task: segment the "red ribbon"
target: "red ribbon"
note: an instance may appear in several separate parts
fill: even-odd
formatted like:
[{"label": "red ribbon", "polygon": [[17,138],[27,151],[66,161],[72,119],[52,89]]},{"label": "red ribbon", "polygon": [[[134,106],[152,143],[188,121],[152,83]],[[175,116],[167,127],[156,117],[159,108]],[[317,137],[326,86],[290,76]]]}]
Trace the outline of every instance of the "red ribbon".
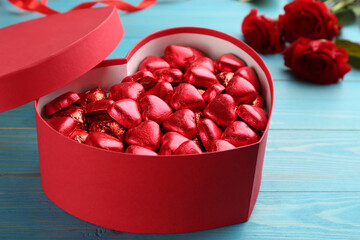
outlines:
[{"label": "red ribbon", "polygon": [[[118,9],[123,11],[130,12],[138,11],[150,7],[155,4],[157,0],[143,0],[135,6],[124,1],[120,0],[102,0],[98,1],[85,2],[80,4],[71,9],[70,11],[80,9],[89,8],[99,3],[104,4],[110,6],[114,6]],[[59,13],[59,12],[47,6],[48,0],[7,0],[15,6],[21,9],[28,11],[35,11],[47,15]]]}]

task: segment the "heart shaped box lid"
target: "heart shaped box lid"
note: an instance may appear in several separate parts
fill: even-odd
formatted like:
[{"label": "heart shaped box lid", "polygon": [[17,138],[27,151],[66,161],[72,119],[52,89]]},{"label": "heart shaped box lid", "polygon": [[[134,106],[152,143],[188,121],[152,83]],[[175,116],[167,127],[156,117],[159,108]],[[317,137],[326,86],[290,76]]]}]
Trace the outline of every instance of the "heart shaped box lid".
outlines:
[{"label": "heart shaped box lid", "polygon": [[60,14],[56,14],[12,25],[0,29],[0,113],[23,105],[64,86],[90,70],[107,57],[116,47],[123,37],[124,31],[119,16],[115,7],[101,7],[72,11]]}]

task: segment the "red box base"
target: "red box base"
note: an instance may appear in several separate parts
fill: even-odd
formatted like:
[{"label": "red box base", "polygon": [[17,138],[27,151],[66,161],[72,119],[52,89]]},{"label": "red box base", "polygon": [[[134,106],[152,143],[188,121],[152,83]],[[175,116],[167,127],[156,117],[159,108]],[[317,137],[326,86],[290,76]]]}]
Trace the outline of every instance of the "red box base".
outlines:
[{"label": "red box base", "polygon": [[273,83],[269,72],[261,58],[249,47],[239,40],[223,33],[203,28],[184,27],[163,30],[150,35],[138,42],[124,59],[107,60],[91,71],[66,86],[39,99],[35,104],[42,188],[46,195],[58,206],[67,212],[88,222],[115,230],[137,233],[181,233],[209,229],[243,222],[248,220],[254,207],[260,187],[262,169],[268,131],[268,126],[258,143],[226,151],[196,155],[172,156],[142,156],[109,151],[78,143],[60,134],[47,125],[43,112],[45,103],[70,90],[80,92],[96,86],[107,90],[127,75],[134,73],[143,57],[151,55],[161,56],[165,47],[170,44],[186,45],[198,48],[214,59],[224,53],[232,53],[244,59],[248,65],[254,68],[259,76],[265,101],[268,107],[269,116],[271,116],[273,101]]}]

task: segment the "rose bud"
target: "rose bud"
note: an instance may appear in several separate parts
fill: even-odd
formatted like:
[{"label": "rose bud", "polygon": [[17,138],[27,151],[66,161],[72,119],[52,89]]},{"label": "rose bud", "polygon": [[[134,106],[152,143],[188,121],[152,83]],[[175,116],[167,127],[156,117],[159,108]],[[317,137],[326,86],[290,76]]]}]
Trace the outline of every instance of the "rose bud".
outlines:
[{"label": "rose bud", "polygon": [[84,114],[84,109],[78,106],[72,105],[67,108],[55,114],[54,116],[58,117],[59,116],[68,116],[72,118],[77,122],[77,126],[83,128],[86,123],[85,117]]},{"label": "rose bud", "polygon": [[249,67],[246,66],[239,69],[234,73],[234,75],[238,75],[241,77],[242,77],[251,83],[259,93],[261,90],[261,88],[259,80],[256,73],[253,68]]},{"label": "rose bud", "polygon": [[170,100],[173,94],[174,89],[173,89],[172,85],[168,82],[159,82],[152,88],[148,90],[145,94],[148,95],[154,95],[162,99],[163,100],[168,103]]},{"label": "rose bud", "polygon": [[174,155],[192,154],[201,154],[202,152],[200,148],[194,141],[189,140],[183,143],[178,147],[174,153]]},{"label": "rose bud", "polygon": [[119,140],[112,136],[105,133],[99,132],[90,132],[88,136],[85,141],[85,144],[92,146],[109,150],[117,151],[122,152],[124,148],[123,147],[123,143]]},{"label": "rose bud", "polygon": [[65,109],[66,108],[79,100],[80,100],[80,98],[78,94],[74,92],[68,92],[56,98],[50,102],[46,105],[45,110],[47,115],[50,116],[61,110]]},{"label": "rose bud", "polygon": [[166,46],[164,58],[170,65],[173,68],[183,69],[188,63],[193,61],[201,57],[204,57],[204,54],[198,50],[190,47],[184,46],[172,45]]},{"label": "rose bud", "polygon": [[[287,42],[292,42],[301,37],[305,37],[309,39],[325,39],[332,40],[337,37],[338,33],[342,27],[338,25],[338,20],[335,14],[333,14],[326,4],[320,1],[306,0],[300,1],[294,1],[285,5],[284,8],[284,14],[279,16],[279,22],[282,28],[284,33],[284,37]],[[339,3],[342,2],[344,3],[346,1],[339,1]]]},{"label": "rose bud", "polygon": [[180,134],[176,132],[169,132],[165,134],[164,134],[161,139],[161,146],[159,152],[160,155],[170,155],[174,154],[175,151],[181,144],[189,139]]},{"label": "rose bud", "polygon": [[106,93],[105,91],[99,88],[94,88],[78,95],[81,97],[81,101],[82,101],[86,104],[87,104],[91,102],[104,100],[107,98]]},{"label": "rose bud", "polygon": [[240,103],[248,103],[254,101],[258,94],[254,86],[248,81],[240,76],[234,75],[235,76],[231,79],[226,88],[226,93],[232,96],[234,99],[237,105]]},{"label": "rose bud", "polygon": [[222,139],[227,141],[234,145],[236,147],[247,145],[254,143],[258,141],[258,135],[245,123],[241,121],[235,121],[227,127],[223,133],[222,138]]},{"label": "rose bud", "polygon": [[92,132],[101,132],[109,134],[117,138],[122,141],[125,133],[126,129],[114,120],[108,115],[106,114],[102,115],[100,115],[91,120],[89,127],[89,131]]},{"label": "rose bud", "polygon": [[223,54],[216,60],[215,65],[215,66],[219,71],[224,72],[234,72],[240,68],[246,66],[246,63],[242,60],[232,54]]},{"label": "rose bud", "polygon": [[141,146],[147,148],[151,150],[155,150],[159,148],[161,137],[161,133],[159,125],[156,122],[149,120],[143,122],[139,125],[133,128],[129,129],[125,135],[125,143],[128,145],[136,145]]},{"label": "rose bud", "polygon": [[351,70],[351,66],[347,64],[349,57],[347,51],[342,48],[338,48],[335,43],[330,41],[321,39],[312,41],[305,38],[299,38],[283,51],[285,66],[289,67],[295,75],[299,77],[303,80],[318,84],[331,84],[339,82],[339,80],[343,78],[345,74]]},{"label": "rose bud", "polygon": [[109,99],[104,99],[106,100],[101,100],[88,103],[86,107],[85,113],[89,116],[97,115],[107,113],[107,109],[114,103],[114,101]]},{"label": "rose bud", "polygon": [[124,83],[127,82],[138,82],[146,89],[148,89],[152,87],[156,84],[157,81],[153,75],[150,71],[139,71],[135,73],[124,78],[122,82]]},{"label": "rose bud", "polygon": [[61,116],[57,117],[54,117],[47,120],[47,122],[52,128],[60,133],[65,136],[69,137],[71,133],[75,130],[76,125],[76,121],[72,118],[67,116]]},{"label": "rose bud", "polygon": [[139,66],[139,71],[149,71],[153,73],[157,70],[162,69],[166,69],[170,68],[170,65],[164,60],[158,57],[154,56],[148,56],[147,58],[146,56]]},{"label": "rose bud", "polygon": [[205,116],[211,119],[221,127],[225,127],[234,122],[236,118],[235,109],[235,104],[234,100],[230,95],[226,94],[221,94],[214,98],[207,106],[204,110],[203,112]]},{"label": "rose bud", "polygon": [[258,93],[256,99],[252,102],[250,104],[257,107],[264,108],[265,105],[263,97],[259,94]]},{"label": "rose bud", "polygon": [[194,68],[189,68],[186,72],[184,76],[184,81],[200,87],[208,88],[215,84],[219,83],[214,73],[207,69],[208,68],[200,67],[192,67]]},{"label": "rose bud", "polygon": [[144,87],[140,84],[136,82],[124,82],[115,85],[110,88],[109,98],[115,101],[128,98],[132,99],[136,101],[142,97],[144,96],[145,92]]},{"label": "rose bud", "polygon": [[207,118],[203,119],[201,119],[197,125],[197,126],[201,140],[201,141],[203,145],[206,150],[209,150],[210,147],[215,140],[221,139],[222,134],[222,130],[211,120]]},{"label": "rose bud", "polygon": [[236,111],[237,115],[245,122],[252,127],[256,129],[261,131],[265,130],[267,125],[268,119],[268,115],[266,111],[261,108],[250,105],[244,104],[239,106],[238,107]]},{"label": "rose bud", "polygon": [[188,83],[182,83],[174,89],[174,92],[172,97],[170,101],[170,105],[176,110],[185,109],[190,109],[193,111],[198,111],[202,110],[205,106],[205,102],[201,95],[196,88],[192,85]]},{"label": "rose bud", "polygon": [[170,116],[172,112],[172,110],[169,105],[160,98],[156,96],[152,95],[147,95],[140,99],[139,104],[142,112],[142,116],[144,120],[151,120],[160,123]]},{"label": "rose bud", "polygon": [[277,53],[281,52],[284,48],[283,32],[278,21],[266,17],[262,15],[258,16],[257,13],[257,9],[252,9],[250,13],[244,18],[242,25],[242,32],[248,44],[252,47],[258,52],[264,54]]},{"label": "rose bud", "polygon": [[235,148],[235,146],[228,142],[224,140],[217,140],[213,142],[209,150],[209,152],[216,152],[221,151],[230,150]]},{"label": "rose bud", "polygon": [[214,73],[215,71],[214,63],[213,60],[207,57],[203,57],[189,63],[186,67],[186,70],[190,69],[194,67],[203,67],[209,70]]},{"label": "rose bud", "polygon": [[194,112],[188,109],[182,109],[172,114],[163,122],[162,126],[165,131],[172,132],[177,132],[190,139],[194,138],[197,132]]},{"label": "rose bud", "polygon": [[149,149],[139,146],[135,145],[134,145],[132,145],[128,147],[125,152],[128,153],[130,153],[138,155],[143,155],[155,156],[159,155],[155,152]]},{"label": "rose bud", "polygon": [[71,133],[70,138],[80,143],[84,143],[89,134],[87,131],[80,129],[76,129]]},{"label": "rose bud", "polygon": [[161,69],[154,72],[153,74],[155,78],[158,82],[163,82],[161,81],[168,82],[182,82],[183,78],[183,74],[181,70],[174,68],[170,68],[172,69]]},{"label": "rose bud", "polygon": [[223,85],[219,84],[214,84],[206,90],[202,96],[206,103],[209,103],[211,101],[222,92],[226,88]]},{"label": "rose bud", "polygon": [[142,121],[141,113],[140,113],[137,102],[131,99],[122,99],[118,101],[117,101],[112,105],[108,107],[107,112],[113,119],[126,128],[131,128],[136,126],[140,124]]},{"label": "rose bud", "polygon": [[232,72],[222,72],[218,74],[216,75],[218,76],[216,76],[218,80],[223,86],[227,87],[227,86],[229,82],[232,78],[234,75],[234,73]]}]

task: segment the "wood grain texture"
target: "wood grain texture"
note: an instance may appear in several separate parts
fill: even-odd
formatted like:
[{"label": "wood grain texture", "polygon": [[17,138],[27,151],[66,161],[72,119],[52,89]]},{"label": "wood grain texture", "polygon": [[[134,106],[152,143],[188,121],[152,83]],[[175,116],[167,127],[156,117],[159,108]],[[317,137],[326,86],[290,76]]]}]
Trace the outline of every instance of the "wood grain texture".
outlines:
[{"label": "wood grain texture", "polygon": [[[127,13],[120,13],[125,32],[124,38],[118,46],[108,58],[117,58],[124,57],[130,48],[143,37],[153,32],[166,28],[181,26],[196,26],[210,28],[224,32],[239,38],[243,39],[240,31],[240,27],[242,20],[249,12],[251,8],[255,7],[259,9],[259,14],[264,14],[269,17],[276,18],[278,14],[283,13],[283,5],[290,1],[284,0],[267,0],[257,4],[245,3],[240,3],[235,0],[161,0],[153,7],[142,11],[129,14]],[[42,16],[37,13],[26,13],[15,8],[5,1],[0,1],[0,27],[35,18]],[[292,79],[292,75],[283,70],[287,69],[283,65],[283,59],[280,54],[263,56],[270,69],[274,79],[287,80]],[[50,0],[49,6],[60,11],[65,11],[86,0]],[[357,25],[344,27],[342,31],[342,37],[349,39],[360,39],[360,32]],[[360,70],[354,70],[345,76],[345,80],[350,81],[360,81],[359,75]],[[128,1],[135,3],[139,1]]]},{"label": "wood grain texture", "polygon": [[[293,80],[291,81],[275,81],[275,103],[273,112],[273,116],[270,127],[272,129],[325,129],[360,130],[360,111],[359,96],[360,82],[344,82],[339,84],[327,86],[320,86]],[[35,121],[33,109],[33,102],[16,109],[0,114],[0,128],[35,128]]]},{"label": "wood grain texture", "polygon": [[[360,239],[360,100],[360,70],[353,70],[347,75],[342,83],[329,86],[318,86],[298,81],[283,65],[283,57],[279,54],[262,56],[269,68],[275,81],[275,103],[265,158],[261,191],[251,219],[246,223],[195,233],[172,235],[143,235],[118,232],[92,225],[69,215],[50,202],[41,190],[33,102],[0,115],[0,239],[8,240],[29,239],[82,239],[86,240],[125,239],[169,240],[174,239],[209,240],[232,240],[236,239],[277,240],[284,239],[309,240],[326,239],[333,240],[343,239],[356,240]],[[198,26],[216,29],[242,39],[240,28],[241,21],[252,7],[257,7],[260,14],[275,18],[289,0],[269,0],[252,3],[240,3],[236,0],[159,0],[153,8],[131,14],[120,13],[125,32],[124,38],[108,58],[123,58],[134,44],[150,33],[164,28],[180,26]],[[13,7],[6,1],[0,0],[0,27],[39,17],[41,14],[24,12]],[[48,5],[60,11],[65,11],[85,0],[50,0]],[[357,25],[343,27],[341,38],[356,40],[360,39],[360,32]],[[129,2],[135,3],[139,0],[131,0]]]},{"label": "wood grain texture", "polygon": [[[283,131],[275,130],[271,130],[269,135],[265,158],[261,190],[269,192],[274,191],[360,191],[360,163],[359,159],[360,149],[360,131],[293,131],[287,130]],[[36,141],[36,133],[35,129],[2,129],[0,132],[0,176],[22,177],[23,176],[39,176],[38,155]]]},{"label": "wood grain texture", "polygon": [[[213,240],[217,239],[268,240],[290,239],[303,240],[326,239],[330,240],[349,239],[359,239],[360,235],[360,192],[345,193],[324,193],[314,192],[310,193],[298,192],[261,192],[252,216],[248,222],[211,230],[185,234],[163,235],[144,235],[119,232],[95,226],[75,218],[66,213],[51,203],[41,191],[39,178],[29,177],[0,177],[0,184],[0,234],[3,240],[22,239],[36,240],[51,239],[67,239],[100,240],[111,239],[134,240],[147,239],[168,240],[172,239]],[[5,180],[7,184],[3,184]]]}]

